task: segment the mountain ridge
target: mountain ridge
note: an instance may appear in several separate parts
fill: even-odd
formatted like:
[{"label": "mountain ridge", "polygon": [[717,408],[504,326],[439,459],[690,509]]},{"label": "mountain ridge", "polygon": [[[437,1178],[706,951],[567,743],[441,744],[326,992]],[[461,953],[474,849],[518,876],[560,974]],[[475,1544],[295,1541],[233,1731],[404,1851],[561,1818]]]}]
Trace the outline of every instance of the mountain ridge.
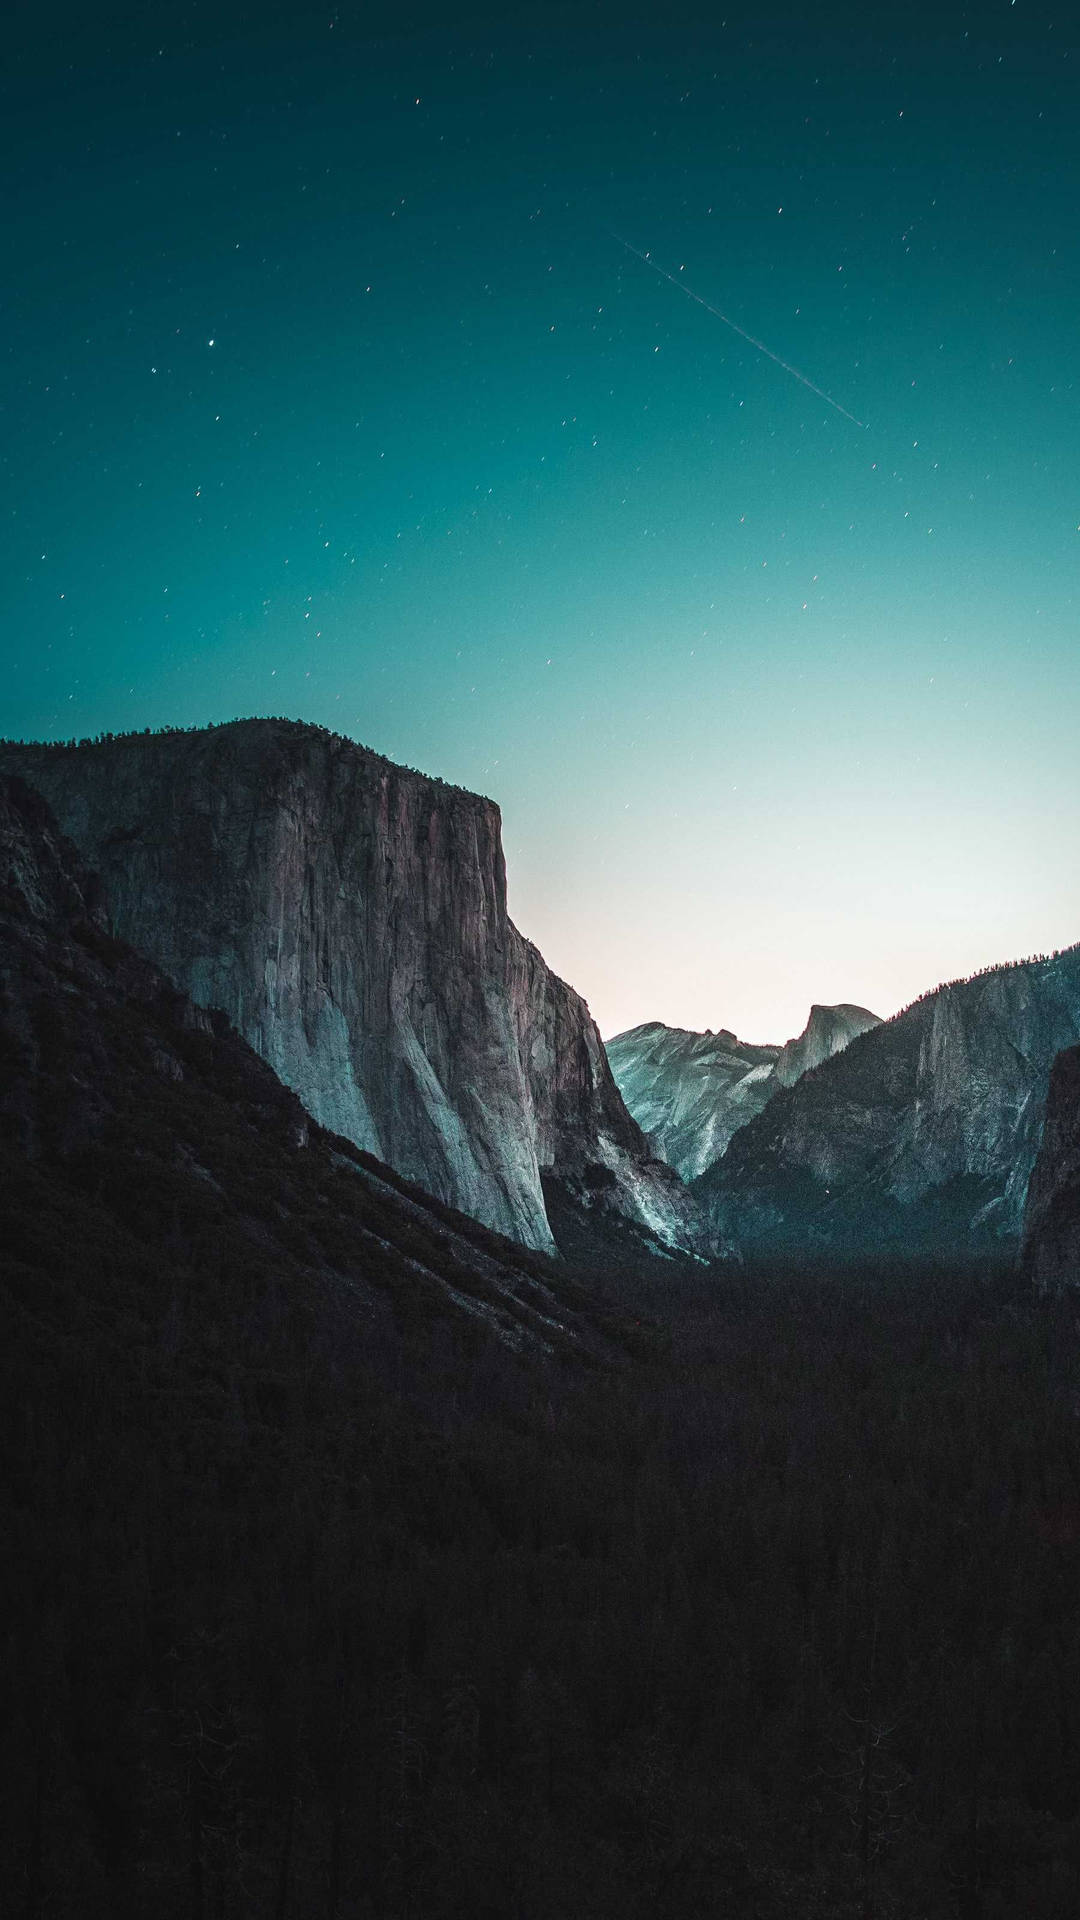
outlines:
[{"label": "mountain ridge", "polygon": [[694,1181],[722,1156],[736,1132],[762,1111],[776,1092],[877,1021],[879,1017],[852,1003],[830,1006],[814,1002],[802,1033],[784,1044],[743,1042],[728,1028],[698,1032],[649,1021],[606,1042],[612,1069],[628,1108],[659,1151],[685,1180]]},{"label": "mountain ridge", "polygon": [[1080,1039],[1080,949],[1079,945],[1029,960],[1006,962],[933,989],[780,1092],[764,1111],[734,1137],[724,1156],[693,1185],[717,1233],[734,1232],[741,1243],[855,1248],[938,1244],[942,1250],[966,1251],[973,1243],[1018,1240],[1027,1186],[1040,1141],[1051,1062],[1061,1047]]}]

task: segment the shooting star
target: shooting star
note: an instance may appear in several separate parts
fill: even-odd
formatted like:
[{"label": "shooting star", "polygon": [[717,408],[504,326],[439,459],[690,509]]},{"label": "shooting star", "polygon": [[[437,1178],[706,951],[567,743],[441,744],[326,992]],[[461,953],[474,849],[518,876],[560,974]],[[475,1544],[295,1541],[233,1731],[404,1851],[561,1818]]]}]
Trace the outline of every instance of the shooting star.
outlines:
[{"label": "shooting star", "polygon": [[866,425],[796,368],[787,362],[677,277],[656,263],[652,258],[612,231],[612,235],[621,245],[690,298],[720,320],[756,349],[784,370],[855,425],[865,429]]}]

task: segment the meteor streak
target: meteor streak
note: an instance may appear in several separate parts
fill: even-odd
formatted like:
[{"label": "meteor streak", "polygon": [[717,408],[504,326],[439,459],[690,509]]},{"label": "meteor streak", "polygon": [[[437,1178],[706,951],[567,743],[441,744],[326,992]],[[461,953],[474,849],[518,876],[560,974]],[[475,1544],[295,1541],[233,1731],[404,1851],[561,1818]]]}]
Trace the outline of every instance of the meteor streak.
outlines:
[{"label": "meteor streak", "polygon": [[615,232],[611,236],[644,263],[735,332],[755,348],[858,427],[862,428],[866,425],[802,373],[682,281],[655,262],[650,255],[638,249]]}]

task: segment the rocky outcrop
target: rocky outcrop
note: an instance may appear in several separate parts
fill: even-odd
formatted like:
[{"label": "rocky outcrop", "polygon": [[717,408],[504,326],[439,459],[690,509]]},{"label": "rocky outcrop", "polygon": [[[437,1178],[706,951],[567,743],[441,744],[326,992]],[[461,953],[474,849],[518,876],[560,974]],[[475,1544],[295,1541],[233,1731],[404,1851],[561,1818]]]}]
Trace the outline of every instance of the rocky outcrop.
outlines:
[{"label": "rocky outcrop", "polygon": [[552,1246],[541,1186],[542,1166],[573,1180],[597,1164],[615,1176],[606,1202],[641,1220],[669,1244],[692,1236],[692,1204],[625,1111],[585,1002],[552,974],[507,918],[499,810],[491,801],[408,770],[323,729],[284,721],[246,721],[197,732],[128,736],[67,748],[6,745],[0,751],[0,769],[22,775],[45,795],[65,833],[99,876],[113,932],[153,959],[198,1006],[219,1007],[316,1119],[463,1211],[534,1248]]},{"label": "rocky outcrop", "polygon": [[776,1095],[765,1111],[734,1136],[724,1156],[693,1185],[717,1234],[742,1242],[805,1246],[970,1248],[981,1240],[1008,1243],[1019,1234],[1028,1183],[1041,1135],[1050,1066],[1059,1049],[1080,1039],[1080,946],[1052,957],[1008,966],[936,990],[893,1019],[862,1034],[836,1055]]},{"label": "rocky outcrop", "polygon": [[1024,1270],[1036,1286],[1049,1292],[1080,1286],[1080,1046],[1063,1050],[1056,1058],[1051,1073],[1042,1141],[1028,1188],[1023,1227],[1022,1260]]},{"label": "rocky outcrop", "polygon": [[614,1037],[607,1048],[612,1070],[628,1109],[662,1156],[687,1181],[697,1178],[724,1153],[733,1135],[764,1109],[775,1093],[842,1048],[858,1034],[879,1023],[877,1015],[847,1004],[834,1007],[813,1005],[804,1033],[784,1046],[746,1044],[729,1031],[697,1033],[651,1022]]},{"label": "rocky outcrop", "polygon": [[777,1087],[790,1087],[806,1073],[841,1051],[861,1034],[881,1024],[880,1017],[864,1008],[848,1003],[833,1006],[814,1004],[811,1008],[807,1025],[798,1037],[787,1042],[781,1051],[775,1067],[775,1079]]}]

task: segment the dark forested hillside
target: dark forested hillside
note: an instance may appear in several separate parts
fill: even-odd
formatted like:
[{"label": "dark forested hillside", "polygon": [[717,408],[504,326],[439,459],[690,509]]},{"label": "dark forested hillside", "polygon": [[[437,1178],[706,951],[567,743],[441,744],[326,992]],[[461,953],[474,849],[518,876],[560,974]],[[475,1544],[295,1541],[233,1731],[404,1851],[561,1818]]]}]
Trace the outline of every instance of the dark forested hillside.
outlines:
[{"label": "dark forested hillside", "polygon": [[615,1231],[584,1272],[512,1249],[318,1132],[222,1022],[194,1023],[186,1002],[104,932],[44,813],[10,792],[3,851],[0,1442],[3,1447],[4,1634],[0,1643],[0,1908],[5,1914],[247,1920],[759,1916],[1072,1918],[1080,1899],[1077,1324],[1066,1302],[1029,1300],[1012,1274],[987,1268],[706,1268],[635,1256]]}]

